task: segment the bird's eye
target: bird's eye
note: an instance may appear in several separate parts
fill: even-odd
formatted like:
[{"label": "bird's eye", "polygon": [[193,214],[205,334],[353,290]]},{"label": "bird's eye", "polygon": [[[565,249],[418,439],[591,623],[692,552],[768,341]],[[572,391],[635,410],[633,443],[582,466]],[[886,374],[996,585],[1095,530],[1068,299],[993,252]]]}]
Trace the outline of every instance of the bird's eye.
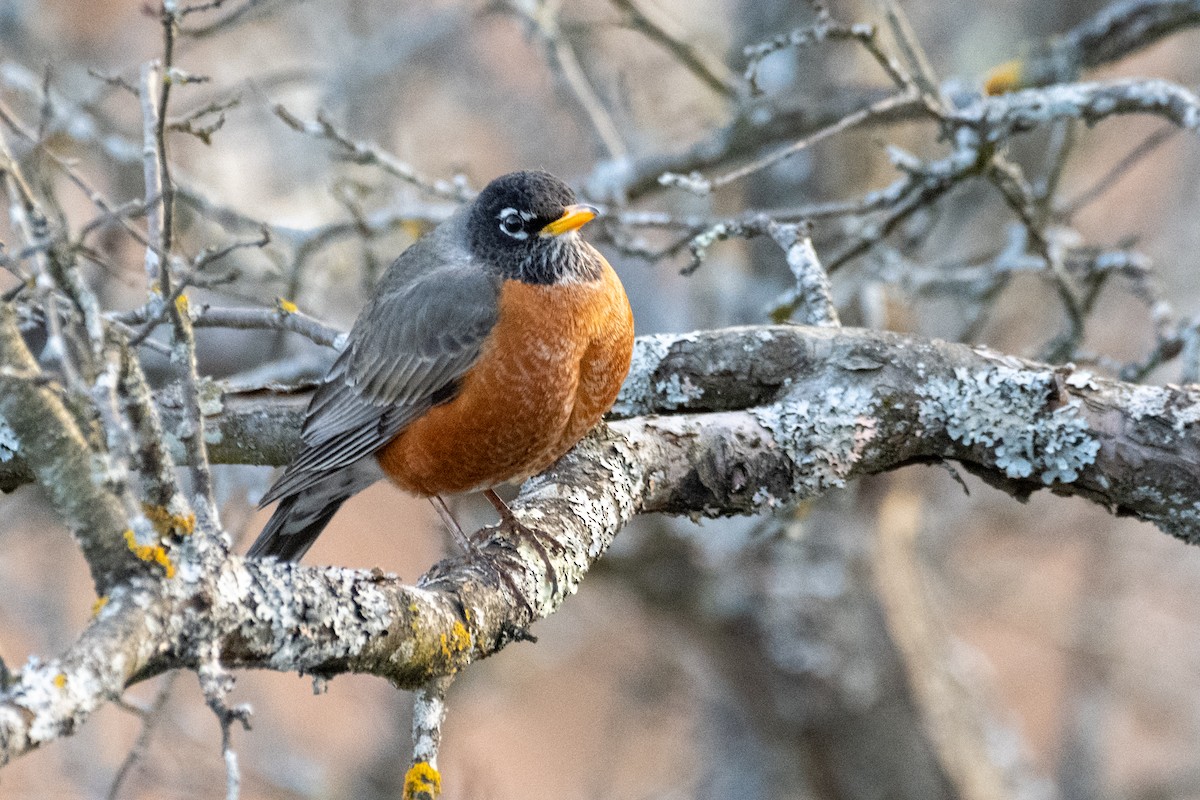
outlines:
[{"label": "bird's eye", "polygon": [[507,235],[515,239],[522,240],[528,238],[528,233],[525,229],[527,219],[527,215],[510,208],[505,208],[498,216],[501,230]]}]

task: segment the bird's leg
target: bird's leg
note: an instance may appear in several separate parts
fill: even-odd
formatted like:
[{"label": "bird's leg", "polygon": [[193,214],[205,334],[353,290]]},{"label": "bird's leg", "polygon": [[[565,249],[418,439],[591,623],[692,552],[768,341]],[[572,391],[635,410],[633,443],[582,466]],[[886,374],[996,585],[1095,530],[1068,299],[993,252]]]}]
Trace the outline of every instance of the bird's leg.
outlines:
[{"label": "bird's leg", "polygon": [[562,544],[544,532],[527,526],[517,520],[511,510],[501,497],[491,488],[484,490],[485,496],[499,514],[503,525],[516,533],[523,535],[539,554],[547,569],[547,576],[551,582],[552,592],[557,595],[558,587],[557,571],[549,554],[545,541],[549,542],[552,547],[560,552],[564,550]]},{"label": "bird's leg", "polygon": [[437,512],[442,522],[465,553],[471,555],[474,551],[473,546],[441,496],[436,494],[429,497],[431,503]]},{"label": "bird's leg", "polygon": [[[481,561],[488,561],[487,557],[475,546],[464,532],[446,503],[440,495],[431,495],[429,499],[443,523],[469,560],[474,561],[478,558]],[[506,570],[489,565],[515,596],[533,616],[535,610],[524,594]]]}]

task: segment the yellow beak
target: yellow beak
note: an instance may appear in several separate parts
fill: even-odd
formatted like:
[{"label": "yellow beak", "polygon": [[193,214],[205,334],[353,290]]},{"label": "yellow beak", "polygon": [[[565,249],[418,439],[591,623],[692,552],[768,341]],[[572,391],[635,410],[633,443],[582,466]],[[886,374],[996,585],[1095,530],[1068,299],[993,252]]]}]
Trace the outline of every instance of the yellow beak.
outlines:
[{"label": "yellow beak", "polygon": [[566,207],[563,214],[557,219],[544,226],[538,233],[542,236],[556,236],[578,229],[598,215],[598,209],[586,204],[575,204]]}]

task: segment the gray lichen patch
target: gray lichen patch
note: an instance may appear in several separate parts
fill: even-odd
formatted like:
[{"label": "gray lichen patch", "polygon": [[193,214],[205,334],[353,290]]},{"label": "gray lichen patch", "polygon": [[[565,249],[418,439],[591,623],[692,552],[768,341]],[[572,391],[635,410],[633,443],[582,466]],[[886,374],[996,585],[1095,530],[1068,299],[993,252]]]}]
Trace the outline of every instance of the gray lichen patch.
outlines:
[{"label": "gray lichen patch", "polygon": [[1166,414],[1167,404],[1169,398],[1168,394],[1159,387],[1144,385],[1132,386],[1127,395],[1127,406],[1130,416],[1137,421],[1147,417],[1163,418]]},{"label": "gray lichen patch", "polygon": [[843,487],[868,446],[876,437],[876,423],[874,415],[878,402],[870,391],[856,387],[835,386],[826,389],[816,401],[792,399],[776,405],[749,410],[757,422],[770,432],[796,467],[793,477],[793,488],[798,499],[814,496],[830,489]]},{"label": "gray lichen patch", "polygon": [[1143,486],[1133,490],[1134,500],[1146,502],[1149,506],[1161,510],[1146,516],[1163,530],[1191,544],[1200,543],[1200,504],[1178,493],[1164,493],[1153,487]]},{"label": "gray lichen patch", "polygon": [[1193,396],[1191,392],[1188,392],[1188,402],[1175,408],[1173,416],[1173,429],[1178,433],[1184,433],[1186,429],[1200,422],[1200,401]]},{"label": "gray lichen patch", "polygon": [[966,447],[984,447],[990,451],[996,466],[1010,478],[1029,478],[1036,475],[1045,485],[1074,482],[1084,467],[1094,463],[1101,446],[1080,414],[1081,402],[1073,400],[1047,413],[1047,401],[1057,394],[1054,373],[998,366],[974,371],[957,367],[954,379],[930,379],[918,388],[920,421],[928,432],[943,427],[951,440]]},{"label": "gray lichen patch", "polygon": [[18,452],[20,445],[17,435],[2,417],[0,417],[0,462],[6,462],[11,460]]},{"label": "gray lichen patch", "polygon": [[640,337],[636,340],[629,373],[612,411],[616,417],[629,417],[642,412],[647,398],[665,394],[677,406],[683,406],[689,399],[694,399],[697,387],[686,385],[675,375],[673,381],[654,378],[659,365],[677,342],[695,339],[688,335],[662,334]]}]

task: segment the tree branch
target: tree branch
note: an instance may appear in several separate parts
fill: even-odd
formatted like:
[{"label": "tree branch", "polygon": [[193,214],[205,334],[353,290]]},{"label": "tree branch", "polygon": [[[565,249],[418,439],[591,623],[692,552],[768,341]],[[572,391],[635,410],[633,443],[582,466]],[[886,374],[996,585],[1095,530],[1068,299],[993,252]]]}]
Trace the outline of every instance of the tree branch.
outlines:
[{"label": "tree branch", "polygon": [[[727,513],[752,513],[824,492],[860,475],[886,471],[908,463],[958,459],[1018,498],[1045,486],[1060,494],[1077,494],[1147,520],[1190,542],[1196,537],[1200,491],[1198,476],[1200,392],[1192,388],[1143,386],[1105,379],[1068,366],[1056,368],[967,346],[865,330],[792,327],[745,327],[685,335],[640,338],[634,364],[613,414],[617,420],[639,415],[679,415],[622,423],[617,428],[649,456],[644,468],[661,474],[645,510],[692,513],[728,503]],[[306,394],[258,390],[211,397],[212,457],[218,463],[283,464],[296,449]],[[718,477],[698,473],[705,457],[745,464],[737,479],[757,500],[709,484]],[[25,471],[19,457],[0,465],[0,481],[14,484]],[[160,398],[167,425],[176,413],[169,391]],[[25,431],[10,419],[19,440]]]},{"label": "tree branch", "polygon": [[0,486],[11,487],[14,475],[33,476],[49,494],[54,507],[60,511],[86,557],[97,589],[101,592],[125,572],[130,556],[123,543],[123,532],[130,528],[126,507],[109,485],[115,480],[106,461],[97,457],[72,413],[41,372],[20,336],[11,304],[0,304],[0,416],[16,440],[12,458],[1,463]]}]

